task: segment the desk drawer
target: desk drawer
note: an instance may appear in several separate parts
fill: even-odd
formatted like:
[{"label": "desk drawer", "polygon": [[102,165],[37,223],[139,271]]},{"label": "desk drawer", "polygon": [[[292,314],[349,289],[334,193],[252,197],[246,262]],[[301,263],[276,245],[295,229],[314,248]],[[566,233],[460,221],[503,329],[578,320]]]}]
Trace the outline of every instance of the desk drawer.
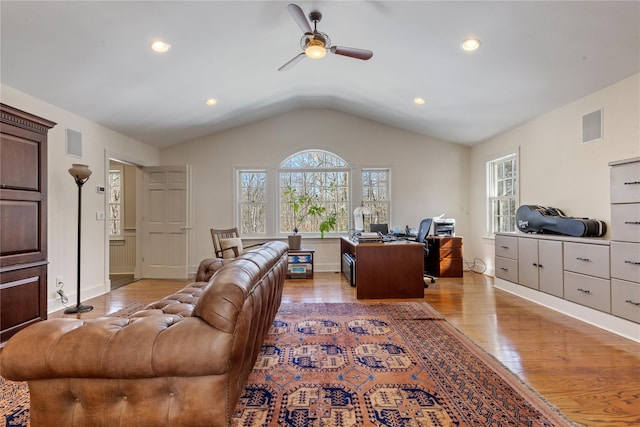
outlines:
[{"label": "desk drawer", "polygon": [[611,203],[631,203],[640,202],[640,162],[634,162],[632,163],[621,164],[612,167],[610,176],[611,180]]},{"label": "desk drawer", "polygon": [[616,279],[612,279],[611,284],[611,291],[612,295],[611,300],[611,304],[612,314],[635,322],[640,323],[640,284]]},{"label": "desk drawer", "polygon": [[440,267],[439,277],[463,277],[463,264],[461,258],[447,258],[440,260],[439,269]]},{"label": "desk drawer", "polygon": [[640,283],[640,243],[611,242],[611,276],[616,278]]},{"label": "desk drawer", "polygon": [[518,249],[518,238],[514,236],[495,235],[495,256],[500,257],[513,259],[517,259]]},{"label": "desk drawer", "polygon": [[441,249],[444,248],[461,248],[462,246],[462,237],[440,237],[439,240],[439,245]]},{"label": "desk drawer", "polygon": [[610,279],[609,246],[605,245],[589,244],[568,242],[564,242],[564,269],[568,271],[599,277],[606,279]]},{"label": "desk drawer", "polygon": [[461,247],[453,248],[443,248],[441,247],[439,251],[439,256],[441,260],[445,259],[446,258],[462,258],[462,249]]},{"label": "desk drawer", "polygon": [[518,283],[518,261],[514,259],[499,257],[495,257],[495,276],[502,279],[515,283]]},{"label": "desk drawer", "polygon": [[628,204],[617,204],[611,205],[611,240],[631,242],[640,242],[640,203],[630,203]]},{"label": "desk drawer", "polygon": [[564,271],[564,296],[567,300],[605,312],[611,312],[611,288],[610,281],[600,278]]}]

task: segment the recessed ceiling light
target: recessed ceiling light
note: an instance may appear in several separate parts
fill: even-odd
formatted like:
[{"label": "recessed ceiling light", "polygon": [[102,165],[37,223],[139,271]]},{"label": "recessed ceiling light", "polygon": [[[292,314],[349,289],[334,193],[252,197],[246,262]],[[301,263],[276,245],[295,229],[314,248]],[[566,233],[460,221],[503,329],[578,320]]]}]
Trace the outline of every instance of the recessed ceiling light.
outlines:
[{"label": "recessed ceiling light", "polygon": [[217,100],[215,98],[211,98],[206,100],[206,105],[211,106],[215,105],[217,104]]},{"label": "recessed ceiling light", "polygon": [[423,105],[427,102],[426,101],[424,98],[420,97],[415,97],[413,100],[414,104],[419,105]]},{"label": "recessed ceiling light", "polygon": [[151,43],[151,49],[156,52],[160,53],[164,53],[168,51],[170,49],[171,45],[165,42],[160,40],[156,40]]},{"label": "recessed ceiling light", "polygon": [[474,51],[479,48],[480,44],[481,43],[479,39],[475,38],[466,38],[462,43],[462,49],[466,51]]}]

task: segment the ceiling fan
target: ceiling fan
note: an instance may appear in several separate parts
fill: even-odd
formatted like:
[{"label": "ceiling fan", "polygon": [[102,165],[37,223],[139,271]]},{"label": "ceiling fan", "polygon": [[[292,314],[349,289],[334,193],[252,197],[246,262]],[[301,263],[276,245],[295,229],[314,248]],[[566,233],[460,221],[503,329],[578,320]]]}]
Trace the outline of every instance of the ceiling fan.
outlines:
[{"label": "ceiling fan", "polygon": [[290,60],[278,69],[278,71],[286,71],[301,60],[306,56],[311,58],[318,59],[324,57],[328,51],[334,54],[340,55],[363,60],[368,60],[373,56],[373,52],[369,50],[336,46],[332,46],[330,38],[327,34],[317,30],[317,24],[322,18],[322,14],[316,10],[309,13],[309,19],[313,24],[313,31],[303,11],[297,4],[290,4],[286,7],[293,18],[304,33],[300,41],[303,51]]}]

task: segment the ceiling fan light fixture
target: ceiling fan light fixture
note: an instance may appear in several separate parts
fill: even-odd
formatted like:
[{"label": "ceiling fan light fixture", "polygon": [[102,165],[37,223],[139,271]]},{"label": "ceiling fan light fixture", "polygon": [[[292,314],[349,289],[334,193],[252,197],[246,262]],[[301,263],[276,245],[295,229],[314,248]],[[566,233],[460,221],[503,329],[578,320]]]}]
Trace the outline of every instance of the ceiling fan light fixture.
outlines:
[{"label": "ceiling fan light fixture", "polygon": [[326,50],[325,45],[322,41],[313,39],[308,41],[308,43],[305,49],[305,53],[307,57],[314,59],[318,59],[323,58],[326,54]]},{"label": "ceiling fan light fixture", "polygon": [[478,49],[481,43],[479,39],[471,37],[464,40],[463,39],[462,46],[461,44],[463,50],[468,51],[474,51]]}]

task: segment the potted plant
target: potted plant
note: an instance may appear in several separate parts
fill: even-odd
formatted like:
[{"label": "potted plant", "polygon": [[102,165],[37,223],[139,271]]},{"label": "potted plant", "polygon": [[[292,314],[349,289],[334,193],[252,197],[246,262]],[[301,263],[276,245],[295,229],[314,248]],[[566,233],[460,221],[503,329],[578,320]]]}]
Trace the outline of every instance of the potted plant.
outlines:
[{"label": "potted plant", "polygon": [[[301,245],[301,235],[298,234],[299,228],[309,216],[314,217],[320,217],[325,213],[326,208],[317,204],[313,198],[307,194],[299,194],[297,190],[288,185],[283,194],[291,209],[292,215],[293,234],[288,236],[289,246],[292,249],[300,249]],[[324,219],[320,225],[321,237],[324,237],[324,232],[334,228],[336,222],[335,213]]]}]

